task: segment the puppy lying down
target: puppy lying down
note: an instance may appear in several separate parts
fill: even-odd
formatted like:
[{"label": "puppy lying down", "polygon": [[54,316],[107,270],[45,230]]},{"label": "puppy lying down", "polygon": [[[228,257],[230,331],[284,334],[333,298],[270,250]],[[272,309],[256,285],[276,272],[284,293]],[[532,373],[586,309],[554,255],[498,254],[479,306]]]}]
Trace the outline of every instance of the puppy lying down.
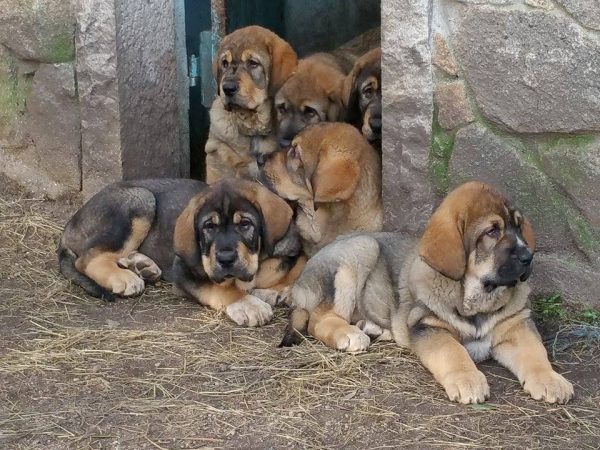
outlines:
[{"label": "puppy lying down", "polygon": [[421,240],[417,244],[396,233],[353,234],[341,237],[321,250],[310,260],[291,290],[290,303],[294,308],[282,347],[301,342],[299,333],[311,335],[332,348],[348,351],[366,351],[372,337],[395,340],[398,344],[412,350],[443,387],[451,400],[466,403],[482,403],[489,395],[489,387],[484,374],[477,369],[475,362],[492,357],[516,375],[526,392],[536,399],[554,403],[565,403],[573,397],[573,386],[553,369],[530,314],[528,298],[530,291],[527,281],[531,273],[535,246],[533,230],[527,218],[495,188],[479,182],[469,182],[450,193],[433,215]]}]

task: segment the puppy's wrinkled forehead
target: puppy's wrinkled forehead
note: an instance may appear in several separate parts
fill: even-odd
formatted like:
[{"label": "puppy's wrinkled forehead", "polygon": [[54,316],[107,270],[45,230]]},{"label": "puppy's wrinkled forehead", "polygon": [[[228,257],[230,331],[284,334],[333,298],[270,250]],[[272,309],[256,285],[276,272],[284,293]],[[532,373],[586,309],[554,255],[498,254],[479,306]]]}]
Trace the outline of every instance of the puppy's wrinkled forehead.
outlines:
[{"label": "puppy's wrinkled forehead", "polygon": [[236,213],[242,212],[258,216],[258,211],[249,200],[234,189],[226,185],[220,185],[215,191],[207,200],[201,212],[204,215],[218,216],[222,218],[232,219]]}]

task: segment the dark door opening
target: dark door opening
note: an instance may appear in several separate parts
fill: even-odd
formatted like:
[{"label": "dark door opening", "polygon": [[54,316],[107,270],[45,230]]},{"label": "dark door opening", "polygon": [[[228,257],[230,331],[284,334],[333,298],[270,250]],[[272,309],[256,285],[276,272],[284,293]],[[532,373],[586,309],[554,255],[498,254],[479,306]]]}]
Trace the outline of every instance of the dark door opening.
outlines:
[{"label": "dark door opening", "polygon": [[[260,25],[273,31],[290,43],[300,58],[319,51],[330,51],[359,35],[375,27],[379,27],[381,22],[380,0],[212,0],[213,6],[211,11],[211,0],[185,0],[186,44],[188,61],[194,56],[198,65],[197,78],[194,86],[190,86],[190,148],[191,174],[192,178],[203,179],[205,172],[205,161],[204,147],[208,136],[209,126],[209,110],[214,94],[214,89],[210,66],[215,49],[211,45],[211,35],[220,31],[225,34],[249,25]],[[225,12],[225,30],[214,30],[215,16],[221,6]]]}]

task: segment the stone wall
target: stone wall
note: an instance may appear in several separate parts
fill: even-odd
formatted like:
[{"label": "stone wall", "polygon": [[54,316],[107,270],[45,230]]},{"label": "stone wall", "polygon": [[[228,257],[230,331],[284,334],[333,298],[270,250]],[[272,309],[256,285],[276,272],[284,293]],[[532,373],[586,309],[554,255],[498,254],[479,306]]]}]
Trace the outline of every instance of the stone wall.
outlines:
[{"label": "stone wall", "polygon": [[81,192],[86,199],[111,181],[141,177],[184,176],[189,175],[189,147],[187,115],[187,85],[183,28],[183,0],[164,0],[152,2],[97,0],[0,0],[0,170],[32,191],[54,198]]},{"label": "stone wall", "polygon": [[54,0],[41,3],[34,0],[0,0],[0,85],[0,170],[35,190],[41,191],[54,198],[68,192],[79,191],[81,184],[80,161],[80,124],[74,63],[75,1]]},{"label": "stone wall", "polygon": [[[589,0],[435,0],[431,3],[421,0],[404,2],[418,11],[410,17],[423,17],[421,23],[409,26],[409,32],[417,34],[407,52],[393,41],[398,33],[406,35],[405,22],[384,30],[386,93],[384,147],[388,153],[401,146],[399,176],[393,159],[383,162],[387,189],[400,199],[386,202],[393,221],[386,222],[388,228],[420,232],[433,208],[429,195],[433,193],[437,203],[449,189],[466,180],[477,179],[495,184],[511,196],[532,220],[539,241],[533,280],[538,295],[561,293],[567,300],[600,306],[600,3]],[[407,73],[417,74],[410,86],[418,86],[411,99],[397,90],[407,87],[397,82]],[[424,133],[415,126],[432,117],[430,142],[423,146]],[[421,107],[422,115],[415,117],[416,106],[424,104],[427,98],[433,99],[433,114]],[[421,46],[431,49],[431,65],[427,66]],[[400,17],[403,2],[398,1],[393,16]],[[406,52],[413,58],[400,58],[399,70],[396,58]],[[426,80],[433,80],[434,87],[430,90]]]}]

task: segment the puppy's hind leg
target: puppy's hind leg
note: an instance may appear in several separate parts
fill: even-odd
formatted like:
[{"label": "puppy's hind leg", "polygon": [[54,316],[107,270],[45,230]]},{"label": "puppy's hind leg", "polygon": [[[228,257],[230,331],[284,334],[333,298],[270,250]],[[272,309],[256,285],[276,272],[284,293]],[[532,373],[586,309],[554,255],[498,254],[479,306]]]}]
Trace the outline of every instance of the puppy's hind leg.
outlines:
[{"label": "puppy's hind leg", "polygon": [[331,348],[350,352],[365,351],[368,347],[370,343],[370,338],[361,330],[357,327],[348,323],[343,317],[333,311],[331,302],[325,302],[318,306],[310,316],[308,330],[310,334]]},{"label": "puppy's hind leg", "polygon": [[[69,234],[70,240],[80,248],[75,265],[76,269],[94,281],[99,285],[117,295],[128,296],[140,294],[145,286],[144,280],[136,273],[119,265],[119,261],[136,251],[145,239],[149,231],[155,215],[155,198],[151,192],[142,188],[120,187],[107,191],[106,195],[90,201],[81,211],[77,226],[72,229],[67,228],[64,234]],[[87,236],[84,242],[82,236]]]}]

